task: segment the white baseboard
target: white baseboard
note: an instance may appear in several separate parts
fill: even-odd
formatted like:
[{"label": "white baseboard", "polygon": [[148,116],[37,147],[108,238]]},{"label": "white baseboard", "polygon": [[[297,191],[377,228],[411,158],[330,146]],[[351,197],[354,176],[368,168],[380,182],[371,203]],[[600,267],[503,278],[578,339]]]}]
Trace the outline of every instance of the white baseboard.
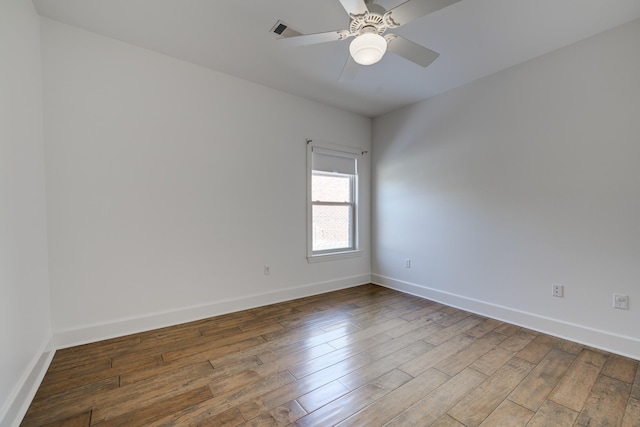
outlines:
[{"label": "white baseboard", "polygon": [[73,329],[58,331],[54,333],[56,348],[59,349],[122,336],[179,324],[238,311],[333,291],[369,283],[371,282],[371,276],[366,274],[317,283],[238,298],[213,302],[201,305],[125,319],[107,323],[90,325]]},{"label": "white baseboard", "polygon": [[443,304],[488,317],[589,346],[638,360],[640,360],[640,341],[636,338],[617,334],[560,320],[491,303],[407,282],[376,274],[371,274],[372,282],[385,287],[438,302]]},{"label": "white baseboard", "polygon": [[0,427],[11,427],[18,426],[22,420],[42,381],[55,353],[53,336],[50,336],[48,340],[43,344],[23,374],[20,380],[7,400],[0,409]]}]

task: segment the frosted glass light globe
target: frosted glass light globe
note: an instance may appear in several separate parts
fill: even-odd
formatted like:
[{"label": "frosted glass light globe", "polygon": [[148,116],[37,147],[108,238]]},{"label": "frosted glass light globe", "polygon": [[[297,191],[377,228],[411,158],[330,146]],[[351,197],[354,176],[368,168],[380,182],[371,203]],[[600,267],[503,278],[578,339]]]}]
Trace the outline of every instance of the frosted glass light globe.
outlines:
[{"label": "frosted glass light globe", "polygon": [[380,60],[386,52],[387,46],[387,42],[381,35],[374,33],[365,33],[356,37],[351,43],[349,49],[352,57],[356,63],[363,65],[369,65],[374,64]]}]

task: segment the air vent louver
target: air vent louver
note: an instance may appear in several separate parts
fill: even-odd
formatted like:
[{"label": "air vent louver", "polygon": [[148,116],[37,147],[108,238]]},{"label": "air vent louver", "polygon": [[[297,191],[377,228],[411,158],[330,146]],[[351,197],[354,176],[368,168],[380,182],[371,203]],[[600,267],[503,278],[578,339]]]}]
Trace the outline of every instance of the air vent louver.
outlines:
[{"label": "air vent louver", "polygon": [[287,24],[280,20],[279,19],[271,29],[271,32],[275,34],[284,38],[298,36],[303,34],[291,28]]}]

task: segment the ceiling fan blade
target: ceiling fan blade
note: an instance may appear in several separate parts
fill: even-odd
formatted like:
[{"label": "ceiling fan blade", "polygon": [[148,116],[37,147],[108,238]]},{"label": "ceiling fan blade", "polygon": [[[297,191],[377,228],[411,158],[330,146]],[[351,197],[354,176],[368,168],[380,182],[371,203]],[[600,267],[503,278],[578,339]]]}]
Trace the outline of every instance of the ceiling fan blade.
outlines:
[{"label": "ceiling fan blade", "polygon": [[419,18],[460,1],[461,0],[409,0],[390,10],[389,13],[392,20],[399,26],[403,25],[411,21]]},{"label": "ceiling fan blade", "polygon": [[393,34],[389,34],[385,37],[387,40],[387,51],[391,52],[419,65],[426,68],[429,65],[439,57],[439,53],[438,53],[402,37]]},{"label": "ceiling fan blade", "polygon": [[353,59],[350,54],[348,57],[342,70],[339,78],[339,82],[346,82],[354,80],[358,72],[359,66]]},{"label": "ceiling fan blade", "polygon": [[288,46],[301,46],[321,43],[341,40],[347,37],[349,32],[342,30],[328,32],[318,33],[288,37],[278,38],[278,43]]},{"label": "ceiling fan blade", "polygon": [[342,5],[349,15],[360,15],[366,13],[368,10],[364,0],[339,0]]}]

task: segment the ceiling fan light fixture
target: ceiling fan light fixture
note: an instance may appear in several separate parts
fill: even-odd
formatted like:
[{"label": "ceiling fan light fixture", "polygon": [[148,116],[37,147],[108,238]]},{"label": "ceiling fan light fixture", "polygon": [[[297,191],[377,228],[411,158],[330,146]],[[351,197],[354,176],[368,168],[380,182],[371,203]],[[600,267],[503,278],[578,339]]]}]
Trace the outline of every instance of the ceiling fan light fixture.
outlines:
[{"label": "ceiling fan light fixture", "polygon": [[377,63],[382,58],[386,51],[387,47],[387,43],[383,36],[376,33],[368,32],[354,38],[349,47],[350,53],[355,62],[361,65],[371,65]]}]

